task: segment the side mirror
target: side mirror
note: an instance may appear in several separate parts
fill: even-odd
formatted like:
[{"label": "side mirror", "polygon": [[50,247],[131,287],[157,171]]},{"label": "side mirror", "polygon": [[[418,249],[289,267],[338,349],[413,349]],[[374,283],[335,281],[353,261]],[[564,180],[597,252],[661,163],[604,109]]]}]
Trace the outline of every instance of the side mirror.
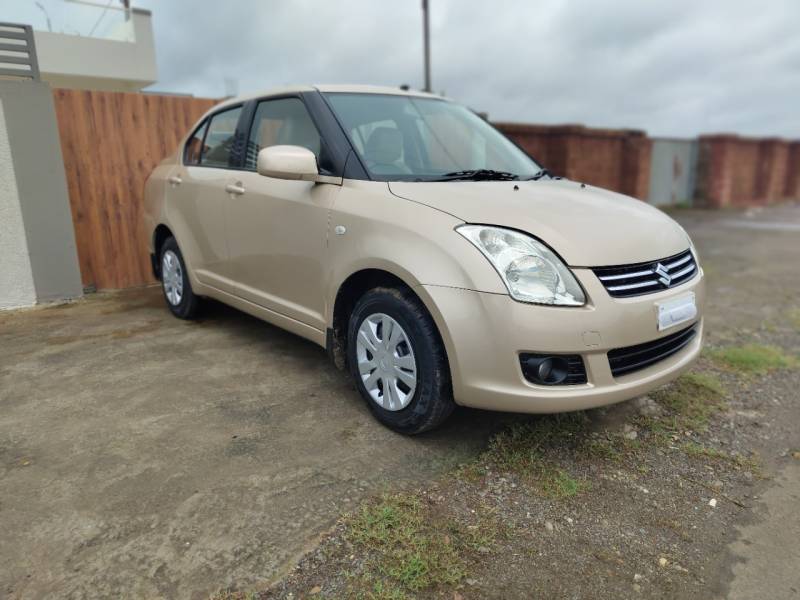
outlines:
[{"label": "side mirror", "polygon": [[277,145],[264,148],[259,151],[257,158],[257,170],[258,174],[269,177],[291,180],[317,181],[319,175],[315,154],[305,147],[289,145]]}]

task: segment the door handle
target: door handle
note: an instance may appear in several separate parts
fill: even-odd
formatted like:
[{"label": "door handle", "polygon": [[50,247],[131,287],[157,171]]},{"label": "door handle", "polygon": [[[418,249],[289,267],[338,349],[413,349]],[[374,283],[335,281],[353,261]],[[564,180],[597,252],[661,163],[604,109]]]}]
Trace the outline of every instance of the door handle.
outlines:
[{"label": "door handle", "polygon": [[169,183],[170,183],[177,186],[181,184],[182,183],[182,179],[181,177],[177,175],[173,175],[168,178]]},{"label": "door handle", "polygon": [[245,193],[245,189],[240,181],[235,184],[227,184],[224,189],[229,193],[235,195],[241,195]]}]

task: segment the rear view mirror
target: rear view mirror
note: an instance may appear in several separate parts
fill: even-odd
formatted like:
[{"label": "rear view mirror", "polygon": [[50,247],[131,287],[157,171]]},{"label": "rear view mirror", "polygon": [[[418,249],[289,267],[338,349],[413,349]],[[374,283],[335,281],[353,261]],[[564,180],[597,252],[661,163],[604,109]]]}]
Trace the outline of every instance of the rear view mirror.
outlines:
[{"label": "rear view mirror", "polygon": [[264,148],[259,151],[257,158],[257,172],[261,175],[275,178],[291,180],[317,181],[319,174],[315,154],[308,149],[300,146],[286,145],[277,145]]}]

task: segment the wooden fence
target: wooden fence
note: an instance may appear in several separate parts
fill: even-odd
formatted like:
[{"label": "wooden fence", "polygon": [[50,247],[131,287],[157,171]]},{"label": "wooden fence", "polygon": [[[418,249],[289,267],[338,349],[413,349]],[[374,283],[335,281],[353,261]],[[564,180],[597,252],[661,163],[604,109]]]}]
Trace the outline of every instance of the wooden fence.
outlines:
[{"label": "wooden fence", "polygon": [[149,259],[145,250],[145,241],[140,238],[140,221],[144,183],[151,170],[166,156],[176,150],[178,143],[192,125],[216,100],[176,96],[60,89],[53,90],[83,285],[99,289],[115,289],[143,285],[153,281]]}]

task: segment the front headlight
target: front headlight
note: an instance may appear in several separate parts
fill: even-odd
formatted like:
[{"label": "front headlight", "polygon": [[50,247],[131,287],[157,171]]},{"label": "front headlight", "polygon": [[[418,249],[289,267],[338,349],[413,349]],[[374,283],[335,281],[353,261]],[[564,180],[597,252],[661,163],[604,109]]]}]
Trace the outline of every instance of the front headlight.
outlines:
[{"label": "front headlight", "polygon": [[578,306],[585,304],[585,296],[578,282],[563,262],[546,246],[529,236],[516,231],[498,227],[475,225],[461,225],[455,230],[478,248],[496,269],[506,286],[512,298],[518,301],[551,305]]}]

